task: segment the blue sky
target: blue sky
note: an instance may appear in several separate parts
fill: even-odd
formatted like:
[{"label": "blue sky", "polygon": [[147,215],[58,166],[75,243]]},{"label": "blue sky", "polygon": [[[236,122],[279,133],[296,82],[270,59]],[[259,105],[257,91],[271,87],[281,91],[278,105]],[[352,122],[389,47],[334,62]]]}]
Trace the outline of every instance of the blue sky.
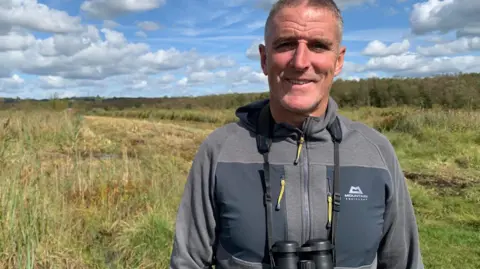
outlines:
[{"label": "blue sky", "polygon": [[[263,41],[264,23],[273,0],[57,0],[9,0],[0,2],[0,57],[3,63],[0,67],[0,96],[7,97],[38,98],[98,95],[106,97],[118,96],[192,96],[233,92],[258,92],[267,90],[266,78],[261,72],[257,50],[258,44]],[[338,78],[357,79],[369,77],[419,77],[451,72],[480,72],[480,15],[480,0],[415,1],[410,0],[337,0],[345,21],[344,44],[347,48],[345,69]]]}]

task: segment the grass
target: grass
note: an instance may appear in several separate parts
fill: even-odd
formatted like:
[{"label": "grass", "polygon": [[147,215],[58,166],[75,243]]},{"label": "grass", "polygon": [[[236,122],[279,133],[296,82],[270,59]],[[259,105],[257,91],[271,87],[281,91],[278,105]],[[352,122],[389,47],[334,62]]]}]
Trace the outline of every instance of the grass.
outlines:
[{"label": "grass", "polygon": [[[95,112],[87,116],[64,113],[9,111],[0,113],[0,268],[167,268],[177,207],[191,161],[200,143],[215,127],[234,120],[233,111],[137,111],[133,112]],[[411,108],[392,108],[386,109],[360,108],[341,111],[347,117],[364,122],[386,134],[394,145],[407,178],[419,223],[421,242],[426,268],[480,268],[480,136],[477,131],[480,126],[480,112],[461,111],[419,110]]]}]

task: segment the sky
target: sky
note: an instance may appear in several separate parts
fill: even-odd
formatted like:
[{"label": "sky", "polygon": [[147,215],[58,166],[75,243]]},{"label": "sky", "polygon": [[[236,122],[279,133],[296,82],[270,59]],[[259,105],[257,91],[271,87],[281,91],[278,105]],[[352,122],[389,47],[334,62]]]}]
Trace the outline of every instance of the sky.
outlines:
[{"label": "sky", "polygon": [[[260,67],[258,45],[263,42],[264,23],[275,0],[0,0],[0,97],[41,98],[82,96],[127,97],[194,96],[227,93],[264,92],[268,90],[267,80]],[[337,0],[344,22],[343,44],[347,49],[343,71],[336,79],[355,80],[372,77],[421,77],[449,73],[462,73],[480,72],[480,0]]]}]

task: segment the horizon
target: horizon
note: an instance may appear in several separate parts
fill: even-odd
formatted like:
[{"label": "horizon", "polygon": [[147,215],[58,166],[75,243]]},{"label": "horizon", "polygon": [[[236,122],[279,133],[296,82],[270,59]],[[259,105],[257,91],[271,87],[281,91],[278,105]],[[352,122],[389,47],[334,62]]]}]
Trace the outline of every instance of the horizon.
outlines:
[{"label": "horizon", "polygon": [[[161,96],[113,96],[91,95],[87,95],[65,96],[61,97],[55,92],[50,96],[40,98],[30,97],[21,98],[20,96],[10,97],[0,96],[0,99],[17,99],[25,101],[27,100],[42,101],[47,101],[55,99],[61,100],[78,99],[92,99],[99,98],[104,100],[113,99],[173,99],[177,98],[181,99],[188,98],[193,98],[210,97],[241,94],[239,95],[246,95],[269,94],[269,89],[264,90],[254,91],[234,92],[226,92],[212,93],[193,96],[194,95],[179,95],[169,96],[165,95]],[[341,82],[339,81],[356,83],[373,79],[377,80],[392,80],[396,81],[407,80],[414,79],[412,80],[421,79],[439,79],[447,77],[458,77],[466,75],[478,75],[480,78],[480,72],[472,72],[474,73],[439,74],[423,77],[370,77],[355,79],[347,79],[339,78],[335,80],[332,86],[335,86],[335,82]]]},{"label": "horizon", "polygon": [[[269,91],[267,81],[260,68],[258,46],[263,40],[264,21],[274,0],[207,0],[203,1],[185,0],[140,0],[135,2],[106,0],[16,0],[0,4],[0,57],[3,63],[0,67],[0,94],[2,98],[47,99],[56,93],[61,98],[78,97],[133,98],[192,97],[233,93],[261,93]],[[345,22],[343,43],[347,48],[344,69],[337,79],[354,80],[369,78],[414,78],[435,76],[447,73],[480,73],[480,17],[475,14],[480,11],[480,1],[469,0],[429,1],[398,0],[337,0]]]}]

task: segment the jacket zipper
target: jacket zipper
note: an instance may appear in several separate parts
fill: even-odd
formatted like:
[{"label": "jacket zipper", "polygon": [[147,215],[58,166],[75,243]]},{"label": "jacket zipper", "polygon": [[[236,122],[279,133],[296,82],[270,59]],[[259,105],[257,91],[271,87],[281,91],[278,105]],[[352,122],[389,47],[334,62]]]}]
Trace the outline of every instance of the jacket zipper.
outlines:
[{"label": "jacket zipper", "polygon": [[[308,161],[308,155],[306,152],[302,158],[303,160],[302,164],[301,177],[303,185],[303,208],[304,208],[302,216],[302,242],[305,242],[310,235],[310,212],[309,189],[309,184]],[[304,144],[306,144],[303,132],[298,141],[297,154],[294,164],[298,166]]]},{"label": "jacket zipper", "polygon": [[306,218],[306,229],[305,227],[306,237],[304,241],[304,242],[310,239],[311,237],[311,222],[312,220],[310,214],[310,206],[311,206],[309,194],[309,168],[308,151],[306,145],[306,141],[305,143],[305,148],[304,163],[303,167],[304,171],[304,179],[305,184],[304,193],[305,212]]}]

